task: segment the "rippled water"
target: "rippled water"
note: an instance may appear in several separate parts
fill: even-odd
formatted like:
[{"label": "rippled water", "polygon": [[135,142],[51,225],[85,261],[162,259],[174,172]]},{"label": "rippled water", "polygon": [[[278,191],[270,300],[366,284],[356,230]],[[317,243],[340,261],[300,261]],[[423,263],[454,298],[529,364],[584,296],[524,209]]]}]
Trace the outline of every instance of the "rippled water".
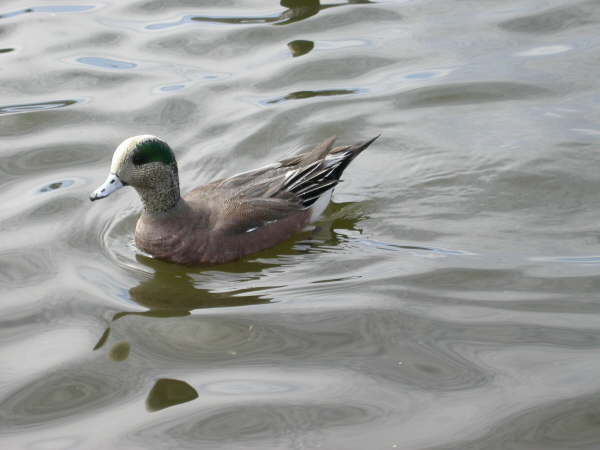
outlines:
[{"label": "rippled water", "polygon": [[[0,4],[0,440],[2,448],[51,449],[246,448],[275,449],[600,449],[600,80],[600,4],[595,0],[314,1],[105,0],[100,3],[3,0]],[[265,164],[336,133],[343,144],[382,133],[382,137],[352,165],[318,228],[238,263],[193,270],[152,260],[136,251],[131,234],[141,204],[130,189],[91,205],[87,195],[105,179],[113,149],[125,137],[145,133],[161,135],[176,149],[184,191],[215,178]]]}]

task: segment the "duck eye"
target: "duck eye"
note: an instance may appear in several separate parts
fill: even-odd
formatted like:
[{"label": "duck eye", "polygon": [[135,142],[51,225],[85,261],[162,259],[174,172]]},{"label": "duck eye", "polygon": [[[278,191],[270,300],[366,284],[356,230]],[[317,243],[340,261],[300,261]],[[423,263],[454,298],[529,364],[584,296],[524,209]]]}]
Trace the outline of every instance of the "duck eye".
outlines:
[{"label": "duck eye", "polygon": [[132,159],[133,164],[137,166],[144,164],[148,162],[148,158],[146,158],[143,151],[136,151],[133,156]]}]

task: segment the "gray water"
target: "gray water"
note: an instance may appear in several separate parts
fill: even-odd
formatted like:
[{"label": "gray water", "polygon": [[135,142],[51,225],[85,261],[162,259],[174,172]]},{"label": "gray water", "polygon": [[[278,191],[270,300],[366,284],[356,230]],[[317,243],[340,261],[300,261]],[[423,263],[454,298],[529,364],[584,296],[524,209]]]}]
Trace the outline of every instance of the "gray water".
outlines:
[{"label": "gray water", "polygon": [[[600,5],[599,1],[537,0],[291,1],[105,0],[99,2],[0,1],[0,442],[2,449],[456,449],[600,449]],[[122,190],[101,202],[90,203],[87,195],[105,179],[114,148],[126,137],[146,133],[163,136],[177,152],[183,191],[211,180],[263,165],[336,133],[343,144],[383,134],[347,171],[332,204],[314,230],[239,262],[215,267],[187,268],[152,260],[135,249],[131,233],[141,206],[133,190]]]}]

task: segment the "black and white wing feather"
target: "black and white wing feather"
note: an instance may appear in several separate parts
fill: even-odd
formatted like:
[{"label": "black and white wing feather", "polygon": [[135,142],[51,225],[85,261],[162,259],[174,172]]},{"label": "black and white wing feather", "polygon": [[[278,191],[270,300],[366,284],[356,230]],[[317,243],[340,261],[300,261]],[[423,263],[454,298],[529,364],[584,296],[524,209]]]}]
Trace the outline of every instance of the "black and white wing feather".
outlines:
[{"label": "black and white wing feather", "polygon": [[321,195],[333,189],[340,181],[340,176],[353,158],[353,152],[348,151],[328,155],[324,159],[316,161],[304,167],[288,171],[285,175],[284,181],[281,189],[294,194],[306,209],[311,206],[318,200]]}]

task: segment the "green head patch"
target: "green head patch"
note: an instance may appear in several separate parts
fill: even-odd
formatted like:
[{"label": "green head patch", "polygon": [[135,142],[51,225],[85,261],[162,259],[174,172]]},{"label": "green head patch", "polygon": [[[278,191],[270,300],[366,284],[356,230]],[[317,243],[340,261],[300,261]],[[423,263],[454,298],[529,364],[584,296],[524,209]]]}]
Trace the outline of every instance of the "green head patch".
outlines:
[{"label": "green head patch", "polygon": [[138,143],[135,148],[132,157],[133,164],[137,166],[152,162],[161,162],[168,165],[175,163],[175,157],[170,147],[162,140],[155,138],[151,138]]}]

